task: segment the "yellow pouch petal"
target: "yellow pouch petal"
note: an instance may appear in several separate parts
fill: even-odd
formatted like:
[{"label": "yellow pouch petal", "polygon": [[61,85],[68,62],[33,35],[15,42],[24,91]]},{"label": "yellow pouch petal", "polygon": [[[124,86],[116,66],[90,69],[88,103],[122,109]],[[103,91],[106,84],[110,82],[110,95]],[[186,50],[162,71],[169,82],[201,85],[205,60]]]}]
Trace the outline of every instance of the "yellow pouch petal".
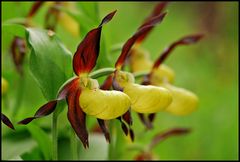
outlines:
[{"label": "yellow pouch petal", "polygon": [[175,115],[187,115],[191,113],[197,109],[197,106],[199,101],[197,96],[193,93],[192,92],[185,89],[176,87],[169,84],[163,84],[162,86],[168,89],[172,92],[173,96],[173,102],[167,107],[166,111],[171,113]]},{"label": "yellow pouch petal", "polygon": [[130,83],[126,85],[123,92],[127,94],[130,97],[131,101],[131,106],[132,110],[133,110],[140,113],[154,113],[165,110],[165,109],[172,101],[172,96],[170,91],[164,88],[153,86],[150,85],[146,86],[136,84],[132,84]]},{"label": "yellow pouch petal", "polygon": [[121,92],[117,91],[105,91],[98,89],[92,89],[94,90],[86,89],[82,90],[79,100],[80,104],[80,105],[82,109],[86,114],[94,116],[100,119],[108,120],[116,118],[124,114],[129,109],[131,104],[130,99],[127,95]]},{"label": "yellow pouch petal", "polygon": [[2,81],[1,79],[2,83],[1,81],[1,86],[2,92],[1,90],[2,95],[6,94],[6,93],[8,89],[8,84],[7,80],[2,77]]}]

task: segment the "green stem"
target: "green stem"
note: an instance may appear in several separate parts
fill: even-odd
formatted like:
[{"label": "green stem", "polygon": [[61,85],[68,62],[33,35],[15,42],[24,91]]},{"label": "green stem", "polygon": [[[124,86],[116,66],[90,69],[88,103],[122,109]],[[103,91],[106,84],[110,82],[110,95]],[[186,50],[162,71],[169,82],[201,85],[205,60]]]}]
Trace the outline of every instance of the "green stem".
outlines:
[{"label": "green stem", "polygon": [[58,158],[58,144],[57,129],[57,122],[58,116],[54,111],[52,118],[52,160],[57,160]]},{"label": "green stem", "polygon": [[140,71],[142,72],[138,72],[134,73],[135,80],[136,79],[141,78],[142,77],[150,73],[148,72],[150,71]]},{"label": "green stem", "polygon": [[113,68],[103,68],[98,70],[97,70],[91,73],[90,74],[89,76],[94,79],[107,75],[111,74],[112,73],[117,69]]},{"label": "green stem", "polygon": [[78,143],[76,136],[75,137],[75,133],[72,129],[71,131],[71,135],[70,138],[71,144],[72,158],[72,160],[78,160],[78,144],[77,141]]},{"label": "green stem", "polygon": [[15,103],[13,107],[12,117],[15,118],[19,111],[21,106],[20,106],[22,102],[23,93],[25,84],[25,80],[24,76],[20,76],[18,86],[16,97]]}]

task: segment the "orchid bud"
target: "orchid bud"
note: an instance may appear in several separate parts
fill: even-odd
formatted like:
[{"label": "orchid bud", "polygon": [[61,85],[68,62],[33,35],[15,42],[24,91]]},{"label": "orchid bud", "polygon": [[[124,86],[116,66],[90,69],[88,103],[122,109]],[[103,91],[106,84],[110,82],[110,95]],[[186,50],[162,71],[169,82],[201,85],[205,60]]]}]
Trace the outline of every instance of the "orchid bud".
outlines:
[{"label": "orchid bud", "polygon": [[114,83],[114,87],[121,87],[121,88],[125,94],[126,94],[130,97],[131,101],[131,108],[135,111],[141,113],[153,113],[158,112],[163,110],[170,104],[172,100],[172,96],[170,91],[164,88],[148,85],[146,86],[142,85],[134,84],[134,78],[132,74],[127,72],[120,71],[116,71],[115,74]]},{"label": "orchid bud", "polygon": [[130,99],[127,95],[121,92],[113,90],[114,91],[108,91],[100,90],[96,83],[99,84],[95,81],[97,80],[91,79],[89,78],[88,82],[87,87],[83,88],[79,99],[80,106],[82,109],[86,114],[94,116],[100,119],[108,120],[116,118],[122,115],[127,112],[131,104]]},{"label": "orchid bud", "polygon": [[80,29],[79,25],[72,17],[67,14],[62,12],[61,14],[60,12],[59,18],[59,22],[63,27],[65,29],[75,37],[79,36],[79,29]]},{"label": "orchid bud", "polygon": [[187,115],[191,113],[196,110],[197,106],[199,101],[198,102],[198,97],[192,92],[185,89],[176,87],[170,84],[164,83],[166,84],[161,84],[161,86],[166,88],[172,92],[173,97],[173,101],[166,109],[166,111],[171,113],[175,115]]},{"label": "orchid bud", "polygon": [[2,92],[1,92],[3,96],[5,93],[6,95],[6,93],[8,89],[8,84],[7,80],[2,77],[2,78],[1,82],[2,80],[1,85]]},{"label": "orchid bud", "polygon": [[151,81],[154,85],[154,83],[159,83],[166,82],[166,81],[170,83],[173,83],[175,78],[175,74],[173,70],[169,67],[163,64],[161,65],[156,69],[154,69],[151,75]]},{"label": "orchid bud", "polygon": [[[130,68],[132,72],[149,71],[150,71],[153,65],[152,61],[150,60],[150,56],[149,52],[141,48],[137,47],[133,47],[133,48],[131,51],[129,60]],[[175,74],[173,70],[169,67],[166,65],[162,64],[162,65],[155,69],[154,69],[152,73],[153,81],[157,83],[162,82],[165,80],[166,80],[171,83],[173,83],[175,78]]]}]

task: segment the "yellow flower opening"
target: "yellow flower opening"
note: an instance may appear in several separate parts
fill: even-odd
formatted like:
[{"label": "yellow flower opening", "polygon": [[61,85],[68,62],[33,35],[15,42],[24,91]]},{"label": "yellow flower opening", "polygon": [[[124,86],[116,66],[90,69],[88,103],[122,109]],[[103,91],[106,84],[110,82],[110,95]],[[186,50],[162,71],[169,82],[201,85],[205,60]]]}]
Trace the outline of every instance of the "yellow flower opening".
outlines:
[{"label": "yellow flower opening", "polygon": [[172,96],[170,91],[164,88],[149,85],[147,86],[142,85],[134,84],[134,78],[132,74],[127,72],[119,71],[117,71],[115,75],[115,80],[119,86],[123,88],[123,92],[129,96],[131,100],[131,108],[135,111],[141,113],[153,113],[158,112],[163,110],[170,104],[172,100]]},{"label": "yellow flower opening", "polygon": [[1,90],[2,95],[6,94],[6,93],[8,89],[8,84],[7,80],[2,77],[1,80],[1,86],[2,92]]},{"label": "yellow flower opening", "polygon": [[108,120],[116,118],[122,115],[127,112],[127,111],[130,107],[131,104],[130,99],[127,95],[121,92],[113,90],[114,91],[108,91],[100,90],[98,85],[97,80],[88,78],[88,83],[87,83],[85,88],[83,88],[79,99],[79,102],[82,109],[86,114],[94,116],[100,119]]}]

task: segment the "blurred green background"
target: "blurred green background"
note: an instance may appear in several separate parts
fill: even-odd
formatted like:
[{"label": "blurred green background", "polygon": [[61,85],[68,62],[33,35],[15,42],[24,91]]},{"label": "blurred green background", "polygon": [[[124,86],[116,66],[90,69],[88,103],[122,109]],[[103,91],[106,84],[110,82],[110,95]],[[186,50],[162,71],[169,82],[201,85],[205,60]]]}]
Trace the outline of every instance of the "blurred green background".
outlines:
[{"label": "blurred green background", "polygon": [[[141,46],[147,49],[151,54],[152,60],[155,60],[162,51],[172,42],[188,34],[200,33],[204,33],[205,37],[198,43],[194,45],[180,47],[176,49],[165,63],[175,70],[176,76],[175,85],[181,87],[188,89],[194,92],[199,96],[200,102],[198,110],[189,116],[180,117],[171,115],[167,113],[158,113],[154,125],[154,129],[150,131],[146,131],[134,112],[132,113],[134,121],[133,126],[136,138],[135,143],[145,147],[156,133],[175,127],[189,127],[193,131],[188,135],[170,138],[157,145],[153,151],[154,155],[161,160],[194,159],[204,160],[209,159],[229,160],[238,159],[238,38],[238,17],[238,2],[171,2],[167,8],[168,13],[163,22],[154,29]],[[22,83],[20,78],[16,71],[9,53],[10,42],[12,37],[2,31],[2,77],[6,78],[9,83],[9,87],[7,95],[7,102],[2,97],[2,112],[9,116],[14,123],[26,117],[33,115],[37,108],[46,102],[38,86],[29,71],[28,62],[29,52],[24,64],[25,74],[25,82],[20,94],[22,97],[18,112],[14,118],[12,118],[13,110],[15,99],[18,94],[18,90]],[[102,34],[105,38],[109,57],[111,58],[109,64],[113,66],[120,53],[111,53],[110,50],[114,45],[125,42],[137,29],[150,12],[156,3],[144,2],[98,2],[100,15],[101,18],[108,13],[116,9],[118,10],[112,21],[103,28]],[[2,159],[18,159],[22,153],[28,152],[37,147],[36,143],[22,126],[17,126],[17,134],[2,125]],[[2,24],[12,19],[24,17],[29,10],[32,4],[31,2],[1,2],[2,6]],[[107,152],[107,145],[102,135],[96,136],[90,138],[90,150],[81,150],[81,158],[100,159],[104,159]],[[64,134],[66,129],[70,132],[66,111],[60,115],[62,121],[59,130],[59,145],[62,159],[68,158],[63,154],[68,152],[65,144],[69,142]],[[80,41],[80,37],[73,37],[59,25],[56,32],[60,39],[73,54],[77,46]],[[47,9],[47,5],[38,11],[34,19],[35,24],[43,28],[43,18]],[[139,151],[133,151],[125,149],[119,152],[119,159],[133,159]],[[49,116],[36,122],[35,120],[36,125],[41,125],[44,129],[48,134],[51,120]],[[100,55],[104,57],[104,53],[100,53]],[[115,148],[121,150],[121,146]],[[126,139],[122,134],[121,138]]]}]

